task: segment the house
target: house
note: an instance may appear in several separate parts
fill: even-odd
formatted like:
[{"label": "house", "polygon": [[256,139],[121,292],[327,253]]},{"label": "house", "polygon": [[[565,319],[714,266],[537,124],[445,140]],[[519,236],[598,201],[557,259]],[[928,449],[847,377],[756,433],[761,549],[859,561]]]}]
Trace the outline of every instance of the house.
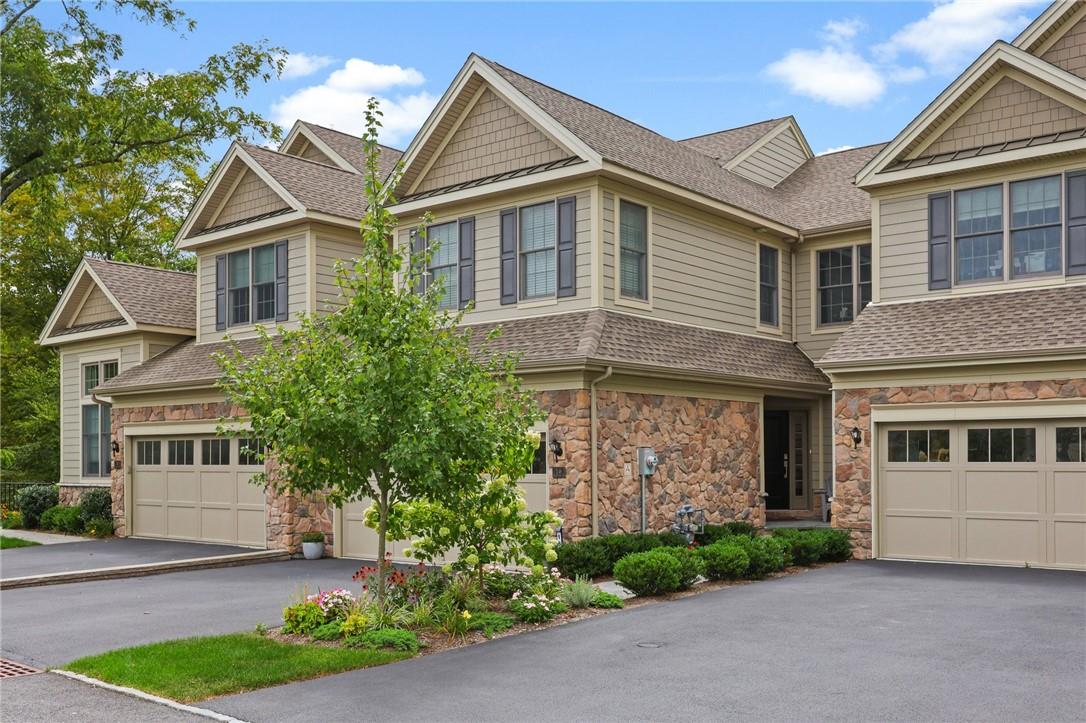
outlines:
[{"label": "house", "polygon": [[[546,413],[540,452],[522,482],[530,508],[558,511],[566,538],[668,527],[683,503],[704,509],[709,521],[831,518],[852,533],[856,555],[1086,568],[1086,73],[1086,2],[1054,4],[1011,44],[996,42],[891,142],[816,157],[791,116],[683,140],[663,136],[477,55],[471,55],[405,152],[382,148],[383,164],[404,163],[396,203],[398,244],[435,243],[428,279],[442,281],[448,307],[463,308],[473,337],[500,325],[498,347],[522,353],[520,374]],[[314,528],[332,536],[335,555],[372,558],[375,536],[361,524],[362,502],[333,511],[318,497],[279,495],[250,486],[253,439],[217,439],[218,418],[236,416],[214,385],[227,334],[251,352],[256,324],[293,324],[300,314],[334,311],[333,263],[357,253],[362,207],[360,141],[345,134],[299,121],[277,151],[236,143],[230,148],[178,235],[177,244],[198,257],[195,277],[90,259],[81,264],[41,337],[62,354],[62,487],[68,500],[90,485],[112,485],[117,533],[296,549],[301,534]],[[652,448],[661,460],[655,474],[641,478],[638,449]],[[426,234],[416,233],[425,212],[433,218]]]}]

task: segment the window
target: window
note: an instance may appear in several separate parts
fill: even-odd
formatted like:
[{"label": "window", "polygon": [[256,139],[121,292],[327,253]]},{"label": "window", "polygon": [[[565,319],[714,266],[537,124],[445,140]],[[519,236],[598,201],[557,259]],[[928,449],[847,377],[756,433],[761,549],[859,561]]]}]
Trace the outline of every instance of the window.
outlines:
[{"label": "window", "polygon": [[981,429],[969,429],[967,433],[968,452],[967,457],[969,462],[1036,462],[1036,430],[1032,428],[983,428]]},{"label": "window", "polygon": [[892,430],[888,432],[888,462],[950,462],[950,434],[949,429],[922,429],[920,430]]},{"label": "window", "polygon": [[547,456],[548,452],[547,435],[541,432],[539,444],[536,449],[534,455],[528,474],[539,475],[543,475],[547,474]]},{"label": "window", "polygon": [[254,321],[259,322],[274,319],[276,314],[275,283],[276,272],[275,245],[267,245],[252,249],[252,291],[255,302]]},{"label": "window", "polygon": [[779,252],[776,248],[765,245],[759,245],[759,317],[761,323],[774,326],[779,325],[779,290],[778,286],[779,268]]},{"label": "window", "polygon": [[82,477],[109,477],[111,452],[110,439],[110,406],[103,404],[89,404],[82,407],[81,421],[82,427],[81,437]]},{"label": "window", "polygon": [[555,203],[550,202],[521,208],[519,215],[519,232],[521,262],[520,266],[521,298],[529,299],[556,295],[556,222]]},{"label": "window", "polygon": [[273,320],[276,316],[276,258],[275,243],[231,253],[228,256],[228,283],[229,325],[238,325]]},{"label": "window", "polygon": [[852,247],[818,252],[819,319],[821,324],[832,324],[850,322],[853,318]]},{"label": "window", "polygon": [[230,439],[206,439],[201,442],[202,451],[201,458],[204,465],[230,465]]},{"label": "window", "polygon": [[858,278],[859,300],[859,309],[861,310],[867,306],[871,301],[872,297],[872,278],[871,245],[863,245],[858,247]]},{"label": "window", "polygon": [[458,277],[458,251],[457,234],[458,225],[456,221],[430,227],[427,234],[427,241],[430,246],[431,254],[428,271],[430,275],[428,284],[441,284],[442,292],[440,308],[453,309],[458,307],[459,300]]},{"label": "window", "polygon": [[137,460],[137,465],[157,465],[161,464],[161,443],[156,440],[141,440],[136,442]]},{"label": "window", "polygon": [[1086,427],[1056,427],[1056,463],[1063,463],[1086,462],[1086,449],[1084,445],[1086,441]]},{"label": "window", "polygon": [[249,323],[250,317],[249,308],[250,304],[249,273],[249,250],[231,253],[228,258],[229,296],[230,325]]},{"label": "window", "polygon": [[194,462],[194,440],[168,440],[168,457],[167,464],[172,465],[192,465]]},{"label": "window", "polygon": [[956,218],[954,223],[957,278],[958,282],[966,282],[1003,277],[1003,251],[1002,212],[1003,192],[1001,184],[984,188],[955,192],[954,197]]},{"label": "window", "polygon": [[1043,178],[1010,183],[1010,218],[1012,273],[1014,277],[1060,272],[1062,265],[1062,221],[1060,209],[1060,176]]},{"label": "window", "polygon": [[83,396],[90,396],[91,392],[101,383],[108,381],[117,375],[118,371],[118,361],[105,361],[103,362],[96,362],[83,365]]},{"label": "window", "polygon": [[621,296],[630,298],[646,300],[648,298],[647,287],[648,217],[648,212],[646,207],[623,200],[620,203],[620,256],[619,267]]},{"label": "window", "polygon": [[252,438],[244,438],[239,440],[239,464],[245,466],[263,466],[264,462],[262,456],[265,451],[265,447],[260,440]]}]

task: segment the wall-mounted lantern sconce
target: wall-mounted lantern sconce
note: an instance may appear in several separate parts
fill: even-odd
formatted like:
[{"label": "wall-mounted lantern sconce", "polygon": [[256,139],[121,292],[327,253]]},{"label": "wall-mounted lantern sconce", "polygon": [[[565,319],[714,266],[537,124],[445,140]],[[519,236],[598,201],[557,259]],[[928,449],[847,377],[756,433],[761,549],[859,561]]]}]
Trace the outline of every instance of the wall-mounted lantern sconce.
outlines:
[{"label": "wall-mounted lantern sconce", "polygon": [[117,441],[113,440],[111,443],[111,448],[113,455],[117,455],[120,451],[120,447]]},{"label": "wall-mounted lantern sconce", "polygon": [[549,445],[550,452],[551,452],[555,462],[557,462],[563,455],[563,448],[561,442],[555,439],[552,439]]},{"label": "wall-mounted lantern sconce", "polygon": [[861,443],[862,439],[862,433],[858,427],[854,427],[851,431],[851,435],[854,445],[857,446]]}]

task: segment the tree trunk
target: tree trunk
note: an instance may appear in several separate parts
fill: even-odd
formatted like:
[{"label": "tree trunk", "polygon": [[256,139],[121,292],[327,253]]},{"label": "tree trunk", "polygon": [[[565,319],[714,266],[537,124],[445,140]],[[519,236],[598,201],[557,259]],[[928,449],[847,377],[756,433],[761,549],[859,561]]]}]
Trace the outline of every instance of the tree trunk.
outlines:
[{"label": "tree trunk", "polygon": [[387,573],[385,561],[386,553],[386,539],[388,523],[388,499],[389,495],[387,487],[381,486],[378,504],[379,508],[378,549],[378,560],[377,564],[378,574],[378,592],[377,596],[378,604],[383,607],[386,594],[386,579]]}]

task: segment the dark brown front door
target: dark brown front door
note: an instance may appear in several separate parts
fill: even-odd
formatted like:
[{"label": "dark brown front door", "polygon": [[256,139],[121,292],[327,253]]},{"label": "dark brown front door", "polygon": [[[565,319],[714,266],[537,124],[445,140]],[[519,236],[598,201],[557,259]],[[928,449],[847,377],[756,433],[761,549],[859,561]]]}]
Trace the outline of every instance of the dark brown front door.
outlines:
[{"label": "dark brown front door", "polygon": [[790,509],[789,479],[789,413],[785,411],[765,411],[765,431],[764,448],[766,507],[773,510]]}]

